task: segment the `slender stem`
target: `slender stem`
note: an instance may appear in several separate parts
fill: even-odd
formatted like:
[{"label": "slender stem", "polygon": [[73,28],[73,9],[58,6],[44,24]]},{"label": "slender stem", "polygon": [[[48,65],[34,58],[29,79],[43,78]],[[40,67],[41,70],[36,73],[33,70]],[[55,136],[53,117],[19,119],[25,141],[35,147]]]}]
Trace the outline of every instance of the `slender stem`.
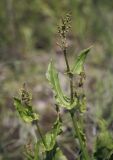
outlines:
[{"label": "slender stem", "polygon": [[65,46],[63,50],[63,51],[66,64],[67,69],[67,73],[71,72],[70,71],[70,69],[67,57],[67,51]]},{"label": "slender stem", "polygon": [[73,93],[73,76],[70,72],[69,76],[70,80],[70,93],[71,103],[73,103],[73,98],[74,100]]},{"label": "slender stem", "polygon": [[89,157],[88,152],[86,148],[86,146],[82,140],[82,139],[79,128],[77,120],[75,119],[73,114],[71,113],[70,112],[72,120],[75,131],[79,140],[80,145],[81,147],[81,151],[82,149],[83,155],[85,160],[89,160]]},{"label": "slender stem", "polygon": [[46,143],[42,135],[38,122],[34,123],[36,124],[38,134],[40,135],[43,145],[44,143],[45,149],[46,147]]},{"label": "slender stem", "polygon": [[[86,146],[82,140],[82,138],[80,132],[80,131],[77,120],[75,120],[74,115],[74,113],[70,111],[70,113],[72,120],[73,126],[78,138],[80,145],[83,155],[83,156],[85,160],[89,160],[89,157],[88,152],[86,148]],[[73,74],[70,73],[70,68],[67,57],[67,51],[65,46],[63,50],[66,66],[67,68],[67,73],[69,77],[70,81],[70,101],[71,99],[70,103],[73,103],[74,99],[73,94]]]},{"label": "slender stem", "polygon": [[[74,114],[75,113],[71,112],[70,113],[72,120],[73,125],[76,133],[79,140],[80,145],[81,147],[81,151],[82,149],[83,155],[85,160],[89,160],[89,157],[88,152],[86,148],[86,146],[82,140],[81,133],[80,135],[80,130],[78,125],[77,118],[75,121]],[[72,103],[74,99],[73,94],[73,74],[72,76],[70,72],[69,76],[70,78],[70,88],[71,96],[70,94],[71,98],[70,96],[71,100],[71,104]]]},{"label": "slender stem", "polygon": [[70,91],[71,103],[73,102],[73,76],[70,72],[70,69],[67,57],[67,51],[65,46],[63,50],[63,51],[66,64],[67,69],[67,73],[69,77],[70,81]]}]

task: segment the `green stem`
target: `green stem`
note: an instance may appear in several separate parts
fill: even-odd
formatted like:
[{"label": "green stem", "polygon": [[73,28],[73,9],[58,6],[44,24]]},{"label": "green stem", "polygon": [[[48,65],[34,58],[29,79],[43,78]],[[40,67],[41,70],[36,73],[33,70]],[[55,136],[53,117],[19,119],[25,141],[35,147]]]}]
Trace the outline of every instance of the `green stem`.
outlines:
[{"label": "green stem", "polygon": [[74,99],[73,94],[73,76],[70,72],[69,76],[70,80],[70,93],[71,103],[73,103],[73,97]]},{"label": "green stem", "polygon": [[[70,116],[71,114],[72,121],[74,128],[75,131],[77,135],[80,145],[83,155],[83,156],[85,160],[89,160],[89,157],[88,152],[86,148],[86,146],[82,140],[82,139],[79,128],[77,120],[75,120],[73,112],[70,111]],[[71,102],[69,103],[73,103],[74,99],[73,94],[73,76],[70,72],[70,68],[67,57],[67,51],[65,46],[63,50],[66,66],[67,68],[67,73],[69,77],[70,81],[70,98]]]},{"label": "green stem", "polygon": [[66,65],[67,69],[67,73],[69,77],[70,81],[70,91],[71,103],[73,102],[73,76],[70,72],[70,69],[67,57],[67,53],[66,46],[63,51]]},{"label": "green stem", "polygon": [[88,152],[86,148],[86,145],[83,143],[80,132],[77,120],[74,118],[74,114],[70,113],[71,115],[72,121],[74,128],[75,131],[79,140],[80,146],[85,160],[89,160],[89,157]]},{"label": "green stem", "polygon": [[43,145],[44,143],[45,149],[46,147],[46,143],[42,135],[38,122],[36,124],[35,122],[37,129],[37,131],[41,138]]},{"label": "green stem", "polygon": [[67,57],[67,53],[66,46],[63,50],[65,60],[67,69],[67,73],[71,72],[70,71],[70,69]]}]

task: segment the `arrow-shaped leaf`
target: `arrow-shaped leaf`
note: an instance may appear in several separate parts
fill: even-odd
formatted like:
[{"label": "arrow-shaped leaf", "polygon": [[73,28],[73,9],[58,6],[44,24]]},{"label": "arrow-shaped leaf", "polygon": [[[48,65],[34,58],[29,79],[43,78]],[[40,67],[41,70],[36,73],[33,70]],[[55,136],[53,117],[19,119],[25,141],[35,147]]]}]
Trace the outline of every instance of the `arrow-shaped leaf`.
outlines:
[{"label": "arrow-shaped leaf", "polygon": [[14,97],[14,105],[16,109],[19,114],[19,115],[22,119],[24,121],[29,123],[35,120],[38,120],[39,119],[39,115],[33,112],[32,107],[33,106],[27,105],[23,105],[20,99]]},{"label": "arrow-shaped leaf", "polygon": [[84,63],[88,53],[90,51],[91,47],[90,47],[82,51],[81,52],[79,56],[78,56],[71,70],[71,73],[74,74],[79,74],[84,71]]},{"label": "arrow-shaped leaf", "polygon": [[56,70],[52,61],[51,61],[48,66],[48,70],[47,71],[46,76],[50,83],[50,85],[51,85],[55,95],[56,101],[60,106],[65,107],[65,108],[70,110],[71,109],[75,107],[77,103],[77,99],[75,99],[75,100],[71,105],[70,100],[70,98],[66,97],[62,91],[61,88],[59,80],[58,74]]}]

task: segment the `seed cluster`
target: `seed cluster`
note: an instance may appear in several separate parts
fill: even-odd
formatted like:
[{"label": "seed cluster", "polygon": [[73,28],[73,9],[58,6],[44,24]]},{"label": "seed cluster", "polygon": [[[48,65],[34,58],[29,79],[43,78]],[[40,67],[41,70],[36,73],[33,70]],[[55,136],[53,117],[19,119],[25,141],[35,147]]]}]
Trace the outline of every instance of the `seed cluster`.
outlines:
[{"label": "seed cluster", "polygon": [[26,84],[24,83],[22,88],[21,91],[20,95],[21,97],[21,102],[25,105],[29,106],[31,104],[32,96],[31,95],[27,90]]},{"label": "seed cluster", "polygon": [[66,16],[65,17],[61,19],[61,23],[58,27],[58,32],[60,36],[61,40],[61,44],[59,45],[62,49],[67,48],[66,37],[66,36],[69,31],[71,27],[71,15],[70,14],[66,14]]}]

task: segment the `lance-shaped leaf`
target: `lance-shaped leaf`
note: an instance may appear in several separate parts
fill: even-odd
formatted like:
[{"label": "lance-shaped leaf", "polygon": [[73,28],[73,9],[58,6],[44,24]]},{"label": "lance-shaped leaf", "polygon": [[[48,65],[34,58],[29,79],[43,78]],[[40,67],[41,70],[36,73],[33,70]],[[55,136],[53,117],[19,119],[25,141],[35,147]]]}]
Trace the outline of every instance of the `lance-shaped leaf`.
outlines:
[{"label": "lance-shaped leaf", "polygon": [[75,62],[71,70],[71,73],[74,74],[79,74],[84,71],[84,63],[88,53],[90,51],[91,47],[88,48],[82,51],[81,52],[80,54],[75,61]]},{"label": "lance-shaped leaf", "polygon": [[19,114],[19,115],[22,119],[24,121],[29,123],[35,120],[38,120],[39,119],[39,115],[33,112],[32,107],[33,106],[27,105],[22,104],[21,100],[17,98],[14,97],[14,105],[16,109]]},{"label": "lance-shaped leaf", "polygon": [[70,98],[66,97],[62,91],[61,88],[59,80],[58,74],[56,70],[52,61],[51,61],[48,66],[48,70],[47,71],[46,76],[49,81],[49,82],[52,87],[53,91],[55,95],[56,102],[61,106],[66,108],[67,109],[71,110],[73,108],[77,105],[77,100],[76,98],[72,104],[70,102]]}]

